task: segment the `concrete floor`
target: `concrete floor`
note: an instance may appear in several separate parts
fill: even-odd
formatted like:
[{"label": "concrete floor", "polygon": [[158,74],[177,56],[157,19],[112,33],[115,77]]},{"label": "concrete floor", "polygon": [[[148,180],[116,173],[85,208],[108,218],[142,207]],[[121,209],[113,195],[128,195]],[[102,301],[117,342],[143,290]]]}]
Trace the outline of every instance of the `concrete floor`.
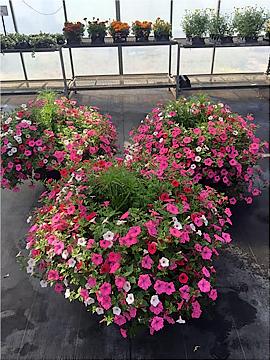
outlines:
[{"label": "concrete floor", "polygon": [[[232,232],[234,241],[231,247],[223,251],[216,263],[218,280],[219,297],[216,305],[210,308],[204,318],[192,321],[186,325],[171,326],[152,337],[145,331],[130,342],[122,339],[117,330],[98,324],[98,319],[86,312],[80,303],[70,303],[49,289],[41,289],[37,282],[21,271],[15,257],[22,246],[24,237],[28,227],[26,220],[30,212],[37,202],[43,186],[38,186],[32,191],[26,184],[19,193],[1,191],[1,228],[2,262],[1,266],[2,294],[1,318],[2,322],[2,360],[15,359],[173,359],[245,359],[260,360],[269,358],[269,323],[268,310],[269,292],[266,277],[268,268],[269,204],[269,191],[265,192],[252,206],[238,206],[234,211]],[[165,90],[140,91],[84,92],[76,95],[79,103],[94,105],[111,114],[119,132],[119,146],[128,140],[128,133],[131,128],[137,125],[158,101],[164,102],[172,96]],[[268,95],[266,91],[245,90],[229,91],[208,92],[215,100],[222,100],[231,105],[233,109],[242,113],[252,112],[260,126],[259,135],[266,139],[269,135],[269,114]],[[2,104],[13,106],[26,102],[26,96],[2,97]],[[268,171],[268,160],[264,160]]]}]

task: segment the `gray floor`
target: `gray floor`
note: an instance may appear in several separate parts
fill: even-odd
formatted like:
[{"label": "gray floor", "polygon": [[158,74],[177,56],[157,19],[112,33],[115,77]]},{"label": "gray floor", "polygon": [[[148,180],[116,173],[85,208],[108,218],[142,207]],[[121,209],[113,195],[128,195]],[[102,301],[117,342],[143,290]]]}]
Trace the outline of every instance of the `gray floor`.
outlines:
[{"label": "gray floor", "polygon": [[[211,307],[202,319],[194,320],[186,325],[170,326],[152,338],[146,331],[130,342],[123,340],[116,329],[98,324],[98,319],[86,312],[82,304],[70,303],[49,289],[41,289],[35,280],[30,278],[20,270],[15,257],[21,246],[28,227],[26,220],[30,211],[37,203],[38,197],[42,190],[42,186],[37,186],[33,192],[26,184],[20,193],[2,191],[1,208],[2,262],[1,266],[2,294],[2,359],[173,359],[269,359],[269,329],[268,306],[269,294],[266,276],[268,267],[269,203],[269,192],[267,191],[250,206],[241,205],[235,208],[232,231],[233,237],[233,245],[222,253],[216,264],[218,275],[219,297],[216,306]],[[158,101],[165,101],[170,98],[170,93],[165,90],[151,90],[147,91],[125,91],[80,93],[75,96],[81,104],[92,104],[111,114],[119,132],[119,146],[128,140],[128,132],[133,126],[137,125]],[[227,101],[233,109],[242,113],[253,112],[260,126],[259,135],[266,139],[269,135],[269,110],[266,91],[240,90],[236,91],[216,91],[211,94],[215,99]],[[26,96],[2,98],[2,104],[15,105],[26,102]],[[268,160],[264,163],[268,168]]]}]

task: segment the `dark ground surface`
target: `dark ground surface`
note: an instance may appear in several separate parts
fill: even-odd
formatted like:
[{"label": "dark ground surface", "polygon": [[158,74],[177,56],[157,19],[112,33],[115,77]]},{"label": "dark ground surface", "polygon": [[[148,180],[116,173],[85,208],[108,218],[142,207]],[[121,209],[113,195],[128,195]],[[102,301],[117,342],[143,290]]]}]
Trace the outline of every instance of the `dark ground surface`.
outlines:
[{"label": "dark ground surface", "polygon": [[[38,283],[21,271],[15,257],[21,246],[22,240],[28,228],[26,221],[30,211],[37,203],[37,199],[43,188],[39,185],[32,191],[26,184],[18,194],[2,190],[1,234],[2,260],[1,268],[2,296],[1,319],[2,323],[2,359],[129,359],[243,359],[260,360],[269,358],[269,314],[268,310],[269,293],[267,280],[269,245],[269,192],[267,191],[250,206],[240,205],[234,209],[232,233],[234,244],[222,252],[216,263],[218,280],[219,297],[215,306],[209,309],[203,318],[184,325],[170,326],[153,337],[146,332],[140,334],[129,343],[121,337],[116,329],[98,324],[98,318],[87,313],[81,303],[70,303],[52,290],[40,288]],[[110,113],[118,129],[120,146],[128,139],[128,132],[133,126],[137,125],[158,101],[165,101],[171,97],[169,92],[162,90],[141,91],[80,93],[75,96],[81,104],[90,104],[100,107],[102,112]],[[225,101],[235,110],[245,114],[252,111],[261,127],[258,134],[266,140],[269,136],[269,108],[267,91],[246,90],[226,91],[207,92],[215,99]],[[2,99],[2,104],[17,105],[25,102],[31,97],[17,96]],[[268,159],[263,160],[269,172]]]}]

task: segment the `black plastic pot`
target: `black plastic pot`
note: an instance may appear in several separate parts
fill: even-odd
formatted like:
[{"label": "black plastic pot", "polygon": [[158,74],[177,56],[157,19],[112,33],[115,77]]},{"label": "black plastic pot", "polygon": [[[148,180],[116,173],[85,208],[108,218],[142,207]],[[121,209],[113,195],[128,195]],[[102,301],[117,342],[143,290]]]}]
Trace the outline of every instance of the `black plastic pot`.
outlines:
[{"label": "black plastic pot", "polygon": [[29,42],[25,41],[20,41],[22,42],[17,42],[14,47],[16,49],[25,49],[30,48],[30,46]]},{"label": "black plastic pot", "polygon": [[155,41],[169,41],[170,39],[170,35],[168,34],[154,34]]},{"label": "black plastic pot", "polygon": [[192,45],[196,45],[198,46],[205,45],[205,41],[204,38],[197,36],[191,38]]},{"label": "black plastic pot", "polygon": [[91,42],[94,44],[100,44],[105,43],[105,35],[101,34],[93,34],[89,37],[91,38]]},{"label": "black plastic pot", "polygon": [[233,43],[233,37],[231,36],[222,36],[221,35],[220,40],[222,44],[229,43]]},{"label": "black plastic pot", "polygon": [[48,180],[50,179],[55,180],[59,180],[61,179],[61,175],[59,171],[57,170],[49,170],[43,167],[36,170],[35,173],[39,174],[40,176],[40,178],[38,179],[45,181],[43,180]]},{"label": "black plastic pot", "polygon": [[116,43],[122,43],[127,41],[127,35],[124,35],[120,33],[115,33],[113,36],[113,42]]},{"label": "black plastic pot", "polygon": [[242,38],[244,39],[246,43],[256,43],[258,41],[258,37],[254,36],[255,37],[246,37]]},{"label": "black plastic pot", "polygon": [[135,38],[136,42],[148,42],[149,38],[149,34],[148,36],[136,36]]},{"label": "black plastic pot", "polygon": [[79,35],[80,36],[76,35],[68,35],[67,38],[67,44],[71,45],[74,44],[80,44],[82,40],[82,37]]}]

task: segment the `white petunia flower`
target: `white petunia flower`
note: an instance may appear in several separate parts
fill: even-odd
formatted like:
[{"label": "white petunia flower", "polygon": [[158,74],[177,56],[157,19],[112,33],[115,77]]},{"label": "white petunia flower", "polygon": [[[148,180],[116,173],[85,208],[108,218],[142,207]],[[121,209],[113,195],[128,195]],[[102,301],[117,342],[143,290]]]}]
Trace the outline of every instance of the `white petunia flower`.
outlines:
[{"label": "white petunia flower", "polygon": [[234,130],[233,133],[233,135],[238,135],[238,131]]},{"label": "white petunia flower", "polygon": [[77,152],[78,155],[82,155],[83,154],[83,150],[79,149]]},{"label": "white petunia flower", "polygon": [[121,309],[118,307],[116,306],[112,308],[113,314],[116,315],[120,315],[121,313]]},{"label": "white petunia flower", "polygon": [[76,175],[75,178],[77,181],[81,181],[82,177],[80,175]]},{"label": "white petunia flower", "polygon": [[86,246],[86,239],[82,237],[80,238],[79,238],[77,242],[79,244],[77,245]]},{"label": "white petunia flower", "polygon": [[118,220],[116,223],[116,225],[120,226],[121,225],[127,222],[124,220]]},{"label": "white petunia flower", "polygon": [[28,223],[30,223],[32,218],[32,216],[29,216],[26,221]]},{"label": "white petunia flower", "polygon": [[43,288],[47,287],[48,284],[47,281],[43,280],[40,281],[40,286]]},{"label": "white petunia flower", "polygon": [[123,287],[123,288],[127,293],[131,288],[130,282],[126,281]]},{"label": "white petunia flower", "polygon": [[168,259],[164,257],[162,257],[159,261],[160,265],[163,267],[168,267],[169,265],[169,259]]},{"label": "white petunia flower", "polygon": [[219,121],[223,121],[223,118],[221,117],[218,118]]},{"label": "white petunia flower", "polygon": [[12,147],[11,150],[12,153],[16,153],[17,152],[17,148],[16,147]]},{"label": "white petunia flower", "polygon": [[87,300],[84,301],[85,306],[88,306],[94,303],[95,301],[93,298],[89,297],[88,296]]},{"label": "white petunia flower", "polygon": [[65,292],[65,296],[64,294],[65,298],[69,298],[71,293],[69,288],[67,288]]},{"label": "white petunia flower", "polygon": [[47,158],[46,160],[45,158],[43,161],[44,164],[47,164],[48,162]]},{"label": "white petunia flower", "polygon": [[108,231],[104,234],[103,235],[103,239],[108,241],[112,241],[114,237],[114,233],[110,231]]},{"label": "white petunia flower", "polygon": [[76,260],[72,258],[70,258],[67,263],[68,263],[69,267],[74,267],[76,263]]},{"label": "white petunia flower", "polygon": [[201,157],[200,156],[196,156],[195,159],[196,162],[200,162],[201,161]]},{"label": "white petunia flower", "polygon": [[195,233],[198,234],[200,237],[202,235],[202,231],[200,230],[199,230]]},{"label": "white petunia flower", "polygon": [[34,268],[31,266],[27,266],[26,270],[28,274],[32,275],[34,271]]},{"label": "white petunia flower", "polygon": [[153,295],[150,300],[150,304],[155,307],[159,304],[160,301],[158,295]]},{"label": "white petunia flower", "polygon": [[104,312],[103,308],[99,307],[96,308],[96,312],[99,316],[100,315],[104,314]]},{"label": "white petunia flower", "polygon": [[183,228],[180,222],[175,222],[173,226],[175,229],[180,230]]},{"label": "white petunia flower", "polygon": [[178,219],[176,217],[172,217],[173,222],[178,222]]},{"label": "white petunia flower", "polygon": [[148,250],[144,249],[143,251],[143,255],[147,255],[148,254]]},{"label": "white petunia flower", "polygon": [[196,229],[196,228],[194,224],[192,223],[191,222],[190,227],[195,233]]},{"label": "white petunia flower", "polygon": [[134,304],[134,296],[131,292],[130,294],[128,294],[126,298],[126,301],[130,306],[133,302]]},{"label": "white petunia flower", "polygon": [[10,151],[7,152],[8,156],[12,156],[14,154]]},{"label": "white petunia flower", "polygon": [[193,170],[197,167],[195,166],[197,165],[193,164],[189,167]]},{"label": "white petunia flower", "polygon": [[66,278],[63,280],[64,285],[67,287],[68,286],[68,282]]},{"label": "white petunia flower", "polygon": [[64,250],[62,253],[62,258],[66,260],[67,259],[69,254],[67,250]]},{"label": "white petunia flower", "polygon": [[180,324],[184,324],[186,321],[185,320],[181,318],[181,317],[180,315],[178,320],[175,321]]},{"label": "white petunia flower", "polygon": [[201,152],[202,150],[203,149],[199,146],[198,147],[197,146],[195,150],[197,151],[195,152]]},{"label": "white petunia flower", "polygon": [[30,258],[27,263],[28,263],[29,268],[30,267],[34,267],[36,262],[35,261],[33,258]]},{"label": "white petunia flower", "polygon": [[208,119],[208,120],[212,120],[213,118],[213,116],[209,116]]}]

